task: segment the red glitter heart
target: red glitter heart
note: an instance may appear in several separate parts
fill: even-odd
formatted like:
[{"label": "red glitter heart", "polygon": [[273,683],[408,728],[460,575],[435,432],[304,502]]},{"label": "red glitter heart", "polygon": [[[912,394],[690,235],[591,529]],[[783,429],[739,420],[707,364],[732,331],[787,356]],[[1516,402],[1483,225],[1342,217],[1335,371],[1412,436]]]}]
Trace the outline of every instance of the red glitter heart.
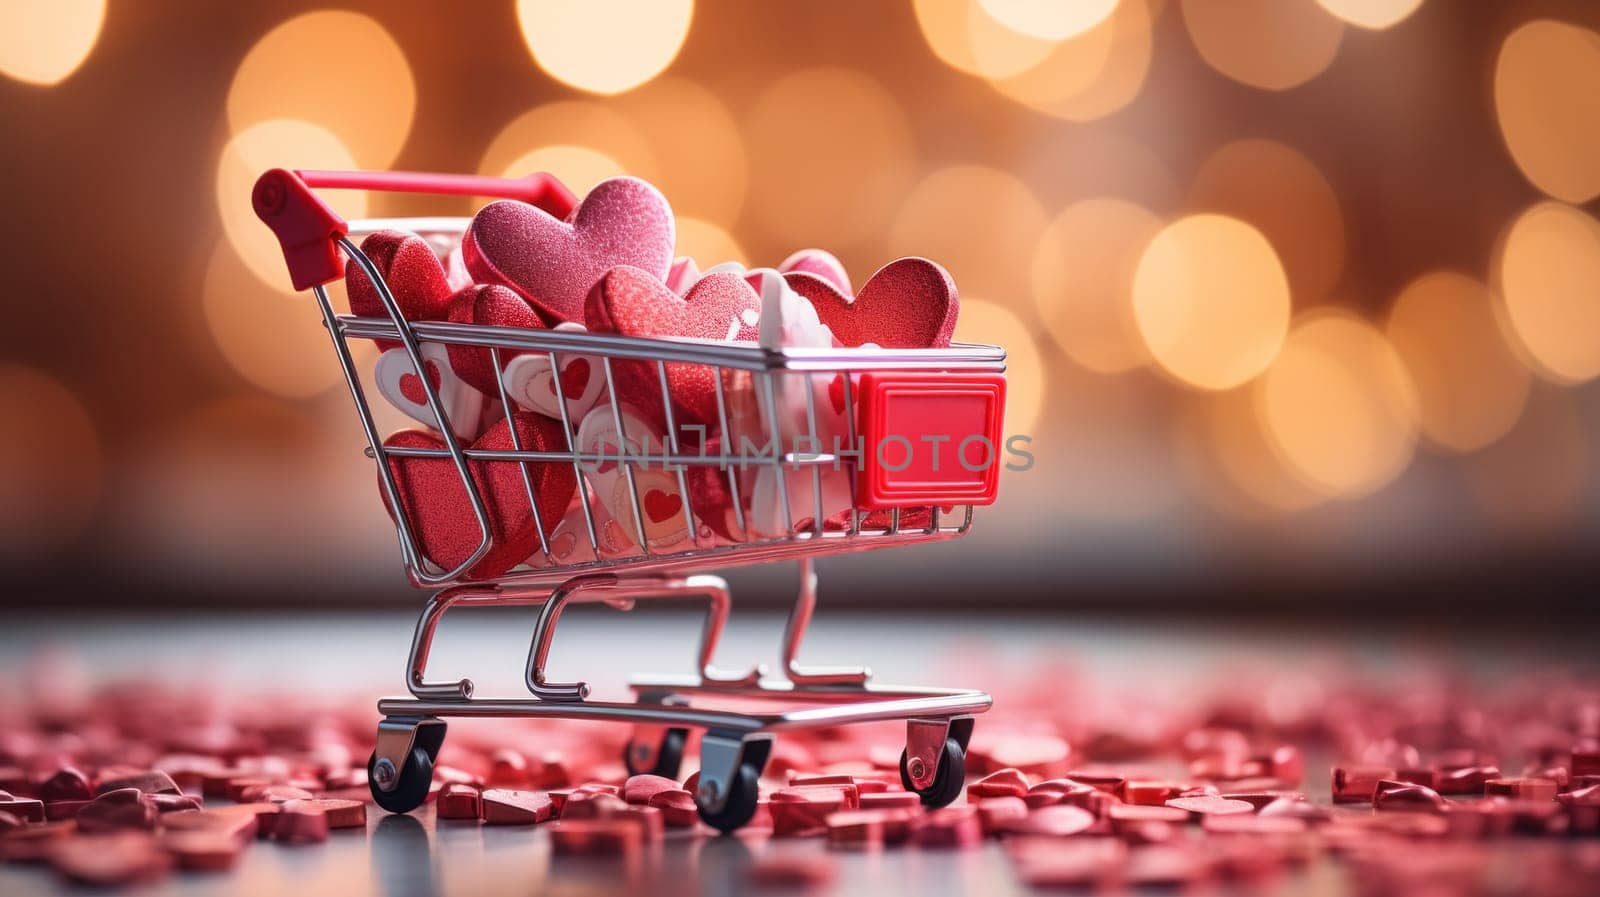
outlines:
[{"label": "red glitter heart", "polygon": [[[452,292],[443,266],[426,240],[414,233],[391,230],[384,230],[369,234],[361,244],[361,249],[378,270],[407,321],[437,321],[445,318]],[[352,314],[365,317],[388,318],[375,286],[360,266],[351,263],[346,269],[346,288]],[[385,350],[402,344],[391,340],[378,340],[379,347]]]},{"label": "red glitter heart", "polygon": [[[462,481],[449,458],[390,458],[400,502],[424,556],[450,570],[466,560],[477,549],[482,536]],[[472,476],[484,501],[492,540],[490,550],[466,572],[468,577],[480,580],[496,576],[524,560],[539,547],[538,531],[524,484],[521,465],[508,461],[472,462]],[[519,413],[498,422],[473,443],[471,448],[494,451],[513,451],[512,425],[524,451],[565,451],[569,443],[560,423],[542,415]],[[554,528],[568,507],[577,484],[571,464],[533,462],[526,465],[536,498],[539,517],[548,531]],[[436,433],[404,429],[385,439],[385,447],[444,448],[444,443]]]},{"label": "red glitter heart", "polygon": [[872,342],[883,348],[948,348],[959,312],[958,289],[944,268],[926,259],[911,257],[897,260],[883,267],[851,298],[825,278],[799,270],[784,275],[789,286],[812,303],[821,321],[828,326],[841,344],[853,347]]},{"label": "red glitter heart", "polygon": [[680,513],[682,508],[682,500],[681,496],[656,489],[652,489],[647,492],[643,499],[644,511],[651,521],[661,523]]},{"label": "red glitter heart", "polygon": [[[546,329],[543,321],[520,295],[505,287],[496,285],[473,285],[458,292],[451,298],[447,319],[453,323],[533,329]],[[488,347],[450,344],[447,348],[452,369],[464,381],[489,397],[499,397],[498,375],[512,359],[526,353],[501,349],[499,356],[499,368],[494,365],[491,353]]]},{"label": "red glitter heart", "polygon": [[[758,334],[759,296],[740,275],[729,272],[706,274],[681,298],[668,289],[659,277],[631,266],[619,266],[608,271],[590,291],[586,307],[589,330],[638,337],[686,337],[717,340],[754,341]],[[715,373],[708,365],[670,362],[666,366],[669,390],[676,410],[688,422],[710,424],[717,421]],[[655,363],[628,361],[612,365],[619,395],[665,429],[660,386]]]},{"label": "red glitter heart", "polygon": [[463,239],[463,252],[468,269],[480,283],[500,283],[515,290],[551,323],[584,320],[586,294],[607,270],[619,265],[632,265],[663,281],[673,260],[675,225],[670,206],[657,189],[638,178],[618,177],[597,184],[564,222],[531,205],[514,201],[493,202],[478,212]]},{"label": "red glitter heart", "polygon": [[[410,401],[419,406],[426,405],[427,399],[420,380],[415,373],[406,373],[399,379],[399,388],[402,395]],[[424,360],[424,369],[435,391],[439,390],[441,386],[441,377],[439,369],[432,360]]]}]

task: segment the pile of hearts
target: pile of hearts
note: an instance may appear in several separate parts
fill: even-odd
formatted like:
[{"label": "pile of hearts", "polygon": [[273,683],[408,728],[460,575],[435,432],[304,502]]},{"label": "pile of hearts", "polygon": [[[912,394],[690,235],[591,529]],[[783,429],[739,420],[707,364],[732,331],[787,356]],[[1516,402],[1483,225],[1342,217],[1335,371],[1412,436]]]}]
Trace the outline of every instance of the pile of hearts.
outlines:
[{"label": "pile of hearts", "polygon": [[[774,536],[822,521],[841,528],[853,512],[848,477],[838,466],[821,475],[821,506],[812,488],[788,489],[774,464],[690,465],[608,461],[670,456],[729,457],[755,446],[819,452],[846,447],[848,389],[841,374],[782,375],[789,383],[771,395],[756,389],[751,375],[700,363],[614,360],[580,352],[514,351],[462,344],[420,343],[421,371],[402,343],[380,340],[375,387],[393,406],[425,427],[400,430],[384,440],[387,448],[442,450],[451,436],[468,450],[582,453],[582,477],[566,462],[473,461],[472,474],[487,511],[492,547],[465,572],[474,579],[493,578],[520,564],[564,566],[638,553],[641,541],[653,551]],[[891,260],[856,290],[839,259],[821,249],[799,250],[774,268],[747,269],[730,261],[702,268],[692,257],[674,257],[676,234],[672,209],[657,188],[635,177],[601,181],[563,221],[527,203],[503,199],[480,209],[457,245],[440,247],[417,234],[390,230],[370,234],[362,244],[407,321],[795,347],[948,348],[960,308],[956,286],[944,268],[924,258]],[[390,457],[399,502],[425,558],[449,571],[469,561],[483,537],[462,477],[447,456]],[[376,284],[353,265],[346,275],[351,312],[359,316],[388,317]],[[434,414],[429,386],[444,416]]]}]

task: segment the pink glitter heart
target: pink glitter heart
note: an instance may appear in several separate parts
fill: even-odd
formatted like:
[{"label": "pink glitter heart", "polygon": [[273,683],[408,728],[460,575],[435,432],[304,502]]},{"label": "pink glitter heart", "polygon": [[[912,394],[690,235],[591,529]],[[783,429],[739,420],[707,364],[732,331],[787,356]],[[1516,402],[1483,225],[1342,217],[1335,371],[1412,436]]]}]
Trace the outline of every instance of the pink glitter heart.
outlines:
[{"label": "pink glitter heart", "polygon": [[663,281],[673,261],[675,223],[670,206],[658,190],[643,180],[620,176],[599,183],[575,209],[567,221],[559,220],[532,205],[510,200],[491,203],[478,212],[463,240],[463,253],[468,269],[478,282],[502,284],[518,292],[551,323],[583,322],[585,295],[607,270],[619,265],[634,266]]}]

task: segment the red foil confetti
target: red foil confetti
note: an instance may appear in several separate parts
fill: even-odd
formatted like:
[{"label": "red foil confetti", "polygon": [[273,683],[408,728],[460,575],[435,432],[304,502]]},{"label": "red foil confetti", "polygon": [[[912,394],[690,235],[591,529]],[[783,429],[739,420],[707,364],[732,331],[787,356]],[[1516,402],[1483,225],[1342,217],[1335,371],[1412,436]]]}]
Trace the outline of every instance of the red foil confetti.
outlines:
[{"label": "red foil confetti", "polygon": [[[871,728],[783,733],[761,780],[757,815],[737,838],[753,847],[746,882],[808,888],[832,882],[847,851],[962,850],[997,842],[1020,880],[1033,886],[1087,889],[1271,884],[1318,861],[1342,865],[1357,894],[1493,895],[1487,857],[1500,844],[1548,848],[1511,893],[1590,894],[1600,889],[1600,783],[1593,772],[1592,730],[1600,715],[1593,689],[1546,689],[1538,705],[1496,692],[1421,699],[1334,681],[1325,686],[1333,697],[1293,722],[1278,722],[1237,696],[1215,706],[1197,698],[1123,733],[1124,716],[1058,713],[1053,696],[999,695],[995,711],[980,719],[962,795],[950,807],[929,809],[899,781],[903,730]],[[374,721],[361,700],[331,712],[238,694],[203,700],[155,687],[136,695],[118,684],[52,716],[19,714],[0,737],[0,860],[75,882],[115,887],[186,875],[228,875],[249,851],[309,850],[351,834],[360,839],[379,816],[364,792]],[[657,852],[718,837],[697,815],[694,777],[628,776],[619,763],[625,735],[590,725],[509,721],[453,733],[434,764],[436,794],[416,814],[437,814],[442,829],[494,824],[523,827],[489,835],[548,839],[554,865],[575,855],[643,875]],[[1299,774],[1310,782],[1301,790],[1287,784]],[[1541,773],[1511,777],[1502,768]]]}]

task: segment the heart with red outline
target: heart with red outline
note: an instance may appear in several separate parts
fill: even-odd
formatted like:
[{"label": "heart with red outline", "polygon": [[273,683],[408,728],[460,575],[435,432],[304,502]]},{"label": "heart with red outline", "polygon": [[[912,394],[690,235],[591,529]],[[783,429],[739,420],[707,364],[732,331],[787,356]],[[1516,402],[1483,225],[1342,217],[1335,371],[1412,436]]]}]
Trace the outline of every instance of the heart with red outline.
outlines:
[{"label": "heart with red outline", "polygon": [[[407,321],[436,321],[445,319],[452,293],[444,268],[433,248],[425,239],[415,233],[393,230],[381,230],[368,235],[361,244],[361,250],[375,266]],[[346,289],[352,314],[364,317],[388,318],[375,285],[359,265],[351,264],[346,268]],[[377,340],[380,349],[388,349],[402,344],[393,340]]]},{"label": "heart with red outline", "polygon": [[[474,439],[481,432],[485,407],[485,396],[455,374],[444,345],[423,342],[419,347],[426,375],[434,388],[453,433],[464,439]],[[374,382],[379,393],[397,409],[426,426],[439,428],[439,423],[427,401],[422,381],[404,347],[388,349],[380,355],[374,369]]]},{"label": "heart with red outline", "polygon": [[856,347],[870,342],[885,348],[948,348],[960,309],[956,285],[946,270],[928,259],[910,257],[896,260],[880,269],[851,297],[825,278],[805,271],[791,271],[783,276],[791,288],[811,302],[820,318],[842,345]]},{"label": "heart with red outline", "polygon": [[[567,419],[576,424],[601,398],[605,386],[603,364],[600,359],[586,354],[560,352],[556,354],[560,368],[559,377],[552,375],[549,353],[534,352],[520,355],[505,365],[501,378],[508,397],[522,408],[560,419],[563,399],[567,410]],[[587,332],[583,324],[564,322],[551,329],[555,331]]]},{"label": "heart with red outline", "polygon": [[673,261],[676,232],[671,206],[656,188],[639,178],[615,177],[597,184],[564,222],[527,203],[505,200],[489,204],[477,213],[463,238],[463,254],[468,269],[478,282],[502,284],[518,292],[550,323],[585,320],[585,298],[592,286],[611,268],[624,264],[646,271],[659,281],[664,280]]},{"label": "heart with red outline", "polygon": [[[600,560],[613,559],[633,552],[633,541],[622,533],[621,527],[598,500],[591,500],[586,518],[580,494],[575,496],[567,513],[549,537],[550,558],[538,550],[527,560],[532,567],[586,563],[597,560],[596,549]],[[593,541],[590,536],[589,525],[592,520],[594,528]]]},{"label": "heart with red outline", "polygon": [[[422,555],[448,571],[463,563],[478,548],[482,534],[463,483],[449,457],[390,457],[389,461],[402,507]],[[489,551],[465,573],[470,579],[494,578],[527,558],[539,545],[539,531],[523,476],[523,465],[509,461],[472,461],[468,465],[485,506],[492,542]],[[559,423],[540,415],[518,413],[497,423],[471,444],[473,450],[508,451],[515,449],[512,426],[523,451],[568,451],[567,437]],[[548,530],[554,528],[568,510],[577,482],[571,463],[531,462],[526,465],[540,518]],[[402,430],[385,439],[384,447],[445,448],[442,437],[426,431]]]},{"label": "heart with red outline", "polygon": [[[585,312],[590,331],[637,337],[685,337],[712,340],[748,342],[757,339],[761,298],[740,275],[726,271],[702,276],[682,298],[673,293],[660,278],[632,266],[619,266],[607,272],[589,293]],[[702,363],[670,362],[665,365],[669,391],[676,412],[675,423],[715,424],[718,419],[715,369]],[[664,428],[665,424],[659,375],[654,362],[620,361],[612,364],[618,395]]]},{"label": "heart with red outline", "polygon": [[[686,520],[676,469],[658,459],[672,447],[661,428],[627,403],[617,406],[615,415],[610,403],[594,407],[578,426],[577,444],[581,453],[601,456],[601,460],[583,462],[584,473],[605,513],[619,525],[617,531],[630,547],[638,543],[638,522],[642,520],[645,538],[653,551],[692,546],[690,520]],[[691,518],[707,519],[691,494]],[[694,455],[699,448],[679,442],[679,453]],[[703,542],[711,536],[711,529],[695,521]],[[633,486],[630,490],[626,468],[633,467]],[[636,513],[633,488],[637,490],[638,505],[642,518]],[[616,423],[619,416],[623,425],[620,434]]]},{"label": "heart with red outline", "polygon": [[[546,329],[544,322],[520,295],[504,286],[490,284],[470,286],[456,293],[451,299],[447,319],[452,323],[540,330]],[[494,364],[494,359],[489,347],[461,344],[449,344],[450,363],[460,377],[485,395],[498,399],[498,381],[500,373],[516,358],[525,353],[506,349],[499,350],[499,369]]]}]

